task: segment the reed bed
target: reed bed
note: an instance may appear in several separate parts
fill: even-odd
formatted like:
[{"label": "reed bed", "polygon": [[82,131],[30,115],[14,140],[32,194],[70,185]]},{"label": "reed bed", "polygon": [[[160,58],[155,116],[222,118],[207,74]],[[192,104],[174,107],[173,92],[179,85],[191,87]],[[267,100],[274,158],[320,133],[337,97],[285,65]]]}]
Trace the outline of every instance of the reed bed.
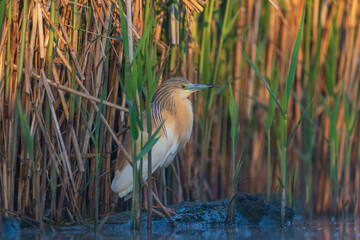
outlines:
[{"label": "reed bed", "polygon": [[[298,205],[308,217],[325,213],[337,216],[358,216],[358,205],[360,181],[360,85],[360,7],[358,1],[222,1],[208,0],[156,1],[144,0],[108,1],[80,0],[2,0],[0,4],[0,153],[1,213],[18,216],[38,224],[82,223],[87,219],[98,219],[112,213],[130,209],[131,204],[120,199],[109,190],[118,154],[124,150],[121,144],[124,134],[129,128],[133,138],[142,137],[135,129],[142,112],[150,109],[149,102],[157,84],[173,76],[183,76],[196,83],[215,83],[223,85],[219,90],[200,93],[193,96],[194,126],[191,140],[169,168],[158,172],[156,176],[161,202],[168,204],[185,200],[196,201],[209,201],[224,198],[234,194],[234,184],[238,192],[264,193],[267,198],[283,199],[289,206]],[[292,59],[303,11],[305,10],[297,58]],[[133,198],[141,199],[140,178]],[[241,153],[242,168],[234,171]],[[286,121],[282,120],[282,107],[286,110]],[[141,161],[141,156],[128,156],[136,160]],[[291,84],[287,84],[289,75],[293,76]],[[235,176],[241,180],[234,183]],[[229,83],[233,94],[229,94]]]}]

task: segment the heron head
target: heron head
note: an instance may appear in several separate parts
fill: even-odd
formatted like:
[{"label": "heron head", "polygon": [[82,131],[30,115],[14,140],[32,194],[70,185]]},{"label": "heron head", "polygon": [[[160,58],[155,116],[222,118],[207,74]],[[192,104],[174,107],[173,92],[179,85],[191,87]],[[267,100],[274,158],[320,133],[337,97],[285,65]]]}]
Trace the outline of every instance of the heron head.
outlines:
[{"label": "heron head", "polygon": [[219,85],[213,84],[194,84],[190,83],[187,79],[178,77],[177,78],[173,78],[168,80],[163,83],[164,84],[168,85],[168,90],[173,92],[174,90],[175,94],[179,94],[185,97],[187,97],[191,94],[198,91],[205,89],[217,87],[219,87]]}]

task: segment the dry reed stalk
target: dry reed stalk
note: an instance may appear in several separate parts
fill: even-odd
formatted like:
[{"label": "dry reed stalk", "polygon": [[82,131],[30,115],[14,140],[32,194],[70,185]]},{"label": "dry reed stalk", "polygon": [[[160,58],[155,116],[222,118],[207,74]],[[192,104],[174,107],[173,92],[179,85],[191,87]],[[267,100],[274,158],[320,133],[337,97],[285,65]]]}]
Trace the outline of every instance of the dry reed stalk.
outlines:
[{"label": "dry reed stalk", "polygon": [[195,11],[199,13],[203,11],[203,4],[204,6],[206,1],[190,0],[183,0],[184,4],[192,11]]},{"label": "dry reed stalk", "polygon": [[[3,57],[5,60],[6,46],[5,42],[7,39],[7,34],[6,34],[8,31],[9,27],[7,23],[5,22],[4,21],[4,26],[2,30],[3,32],[2,36],[1,34],[0,47],[0,52],[3,53]],[[1,70],[3,71],[0,71],[1,75],[0,75],[2,80],[4,72],[5,66],[5,64],[2,64],[0,69]]]},{"label": "dry reed stalk", "polygon": [[64,56],[60,48],[56,46],[56,43],[54,43],[54,48],[55,48],[57,53],[62,61],[62,62],[67,68],[70,73],[72,72],[72,68],[69,63],[67,59],[68,58]]},{"label": "dry reed stalk", "polygon": [[[94,218],[96,214],[95,211],[96,211],[95,204],[95,185],[96,185],[95,181],[96,179],[92,176],[95,176],[95,162],[96,156],[95,154],[94,158],[89,159],[90,161],[89,172],[89,176],[91,176],[88,181],[89,181],[88,193],[89,197],[89,207],[88,212],[89,210],[89,215],[93,218]],[[96,145],[92,145],[91,148],[91,152],[95,152],[96,151],[95,146]]]},{"label": "dry reed stalk", "polygon": [[[235,102],[239,103],[240,101],[240,91],[241,83],[240,85],[241,79],[240,80],[241,72],[242,54],[241,52],[242,46],[244,39],[245,38],[241,37],[236,41],[235,48],[235,55],[234,76],[234,96]],[[242,33],[244,29],[245,25],[244,20],[244,8],[240,6],[240,13],[238,18],[236,22],[236,35],[238,35]],[[241,106],[241,104],[238,105]]]},{"label": "dry reed stalk", "polygon": [[[321,18],[322,24],[325,31],[325,32],[321,41],[322,42],[321,47],[321,53],[322,53],[320,57],[319,65],[323,65],[325,60],[326,53],[329,46],[330,35],[331,31],[331,27],[336,14],[336,7],[332,7],[331,11],[328,18],[326,20],[325,18],[325,14],[327,14],[327,7],[322,6]],[[324,2],[323,5],[325,4]]]},{"label": "dry reed stalk", "polygon": [[[156,22],[155,33],[154,37],[156,40],[160,40],[161,30],[162,32],[162,26],[164,18],[165,13],[164,11],[160,11],[160,14],[156,15]],[[162,8],[164,4],[164,0],[160,0],[162,1],[158,1],[157,3],[160,9],[161,8]]]},{"label": "dry reed stalk", "polygon": [[[247,23],[253,23],[250,31],[249,38],[250,47],[249,48],[249,55],[250,59],[254,62],[256,61],[256,51],[257,47],[256,45],[258,34],[260,8],[261,6],[261,1],[255,1],[254,5],[252,4],[252,0],[248,1],[248,19]],[[252,102],[248,100],[246,110],[246,115],[248,118],[251,112],[251,106]],[[251,71],[248,77],[248,81],[253,82],[254,80],[255,72]],[[247,90],[247,91],[251,96],[253,93],[253,84],[250,84]],[[252,12],[254,12],[254,20],[251,19],[253,19]]]},{"label": "dry reed stalk", "polygon": [[128,33],[129,51],[129,60],[131,64],[133,60],[133,40],[132,27],[133,27],[132,23],[132,19],[131,14],[132,14],[131,7],[131,2],[132,1],[128,0],[126,2],[126,9],[127,15],[126,17],[128,29]]},{"label": "dry reed stalk", "polygon": [[31,74],[33,70],[33,62],[32,60],[34,57],[35,43],[37,30],[38,24],[38,20],[37,22],[38,16],[37,12],[38,13],[36,5],[32,7],[32,23],[33,27],[31,33],[30,44],[29,48],[28,48],[30,52],[29,52],[27,60],[27,70],[25,73],[25,89],[27,94],[30,94],[31,92],[31,85],[30,80]]},{"label": "dry reed stalk", "polygon": [[61,151],[61,155],[64,157],[63,162],[63,166],[68,170],[64,172],[66,178],[70,178],[70,182],[72,185],[73,189],[75,189],[75,183],[73,177],[73,171],[72,173],[69,157],[65,148],[65,146],[60,129],[60,128],[57,121],[57,117],[55,112],[54,105],[55,100],[49,85],[44,71],[42,69],[41,74],[41,79],[46,91],[47,95],[49,99],[50,107],[51,112],[54,126],[56,131],[57,137],[60,143]]},{"label": "dry reed stalk", "polygon": [[[107,174],[104,178],[105,183],[104,194],[105,199],[104,200],[104,205],[105,213],[108,213],[110,210],[110,198],[111,194],[110,189],[110,177],[111,167],[110,169],[111,163],[111,151],[112,151],[111,147],[112,139],[111,141],[111,136],[107,133],[107,138],[105,146],[106,146],[106,158],[105,163],[104,170]],[[115,69],[114,67],[111,75],[113,76],[109,78],[110,82],[109,85],[111,86],[115,86],[114,90],[111,94],[111,102],[116,103],[118,92],[118,87],[116,75],[116,67]],[[112,127],[113,126],[115,122],[115,109],[111,109],[108,113],[107,119],[109,119],[109,123]],[[110,81],[115,81],[115,83]]]},{"label": "dry reed stalk", "polygon": [[[316,43],[318,40],[318,34],[319,16],[319,7],[320,1],[318,0],[313,0],[313,9],[312,26],[312,32],[311,41],[314,43]],[[311,56],[315,56],[316,52],[316,44],[314,44],[312,46],[311,52]]]},{"label": "dry reed stalk", "polygon": [[[252,27],[250,31],[249,38],[249,44],[250,42],[249,51],[249,55],[250,59],[254,62],[256,61],[256,51],[257,47],[256,44],[258,36],[259,22],[259,17],[260,11],[261,1],[255,1],[255,2],[254,6],[253,4],[252,6],[249,1],[249,7],[251,6],[251,12],[255,11],[254,12],[254,21],[252,21],[252,14],[248,14],[248,22],[253,22]],[[258,141],[253,144],[253,149],[252,162],[253,168],[252,166],[253,171],[252,172],[256,169],[258,169],[253,164],[260,164],[259,161],[259,152],[254,150],[258,148],[261,143]],[[246,111],[246,115],[248,118],[251,113],[252,115],[252,101],[248,100],[247,102]],[[248,77],[248,81],[253,82],[254,82],[255,73],[254,71],[250,71],[250,73]],[[252,95],[254,94],[254,90],[253,88],[254,84],[250,84],[247,90],[248,94]],[[259,188],[259,186],[258,186],[254,188]],[[262,139],[264,138],[260,138],[258,139]]]},{"label": "dry reed stalk", "polygon": [[25,214],[25,209],[23,205],[23,201],[24,185],[24,180],[25,178],[24,173],[24,169],[25,169],[24,165],[25,159],[24,161],[25,151],[23,150],[20,155],[22,160],[20,161],[18,170],[19,172],[19,182],[18,189],[17,202],[17,206],[18,212],[20,212],[23,214]]},{"label": "dry reed stalk", "polygon": [[[132,33],[135,38],[139,41],[141,39],[141,35],[138,33],[141,32],[142,32],[142,30],[141,28],[139,32],[138,32],[136,28],[135,28],[133,24],[132,27]],[[115,0],[111,0],[111,2],[115,5],[115,9],[119,9],[119,5],[118,4]],[[118,19],[118,21],[115,20],[115,23],[116,27],[120,28],[120,24]],[[127,20],[127,16],[125,12],[124,15]],[[140,10],[141,12],[141,7]]]},{"label": "dry reed stalk", "polygon": [[[133,17],[132,22],[134,23],[134,27],[138,28],[139,30],[140,28],[139,24],[140,24],[139,18],[140,12],[140,2],[139,0],[135,0],[135,4],[133,4]],[[142,33],[142,31],[138,31],[140,32],[141,35]]]},{"label": "dry reed stalk", "polygon": [[[5,86],[5,82],[4,80],[0,80],[0,119],[2,120],[4,116],[4,100],[5,102],[4,96]],[[7,36],[7,34],[2,34],[2,38],[0,41],[0,62],[5,62],[6,50],[5,45],[5,40]],[[0,79],[4,79],[5,77],[5,64],[0,64]],[[3,134],[0,138],[0,146],[3,146],[4,146],[3,140]],[[7,26],[6,25],[3,29],[4,31],[2,32],[7,33]],[[2,150],[2,154],[6,153],[5,152],[3,148],[1,147],[0,148]]]},{"label": "dry reed stalk", "polygon": [[36,1],[37,14],[38,18],[37,23],[38,21],[38,25],[39,33],[38,31],[39,38],[39,42],[40,46],[39,47],[40,55],[40,59],[43,60],[44,60],[44,41],[43,24],[43,18],[41,9],[40,2],[39,0]]},{"label": "dry reed stalk", "polygon": [[[350,78],[348,86],[351,87],[347,91],[347,95],[350,99],[350,96],[356,96],[354,95],[356,94],[352,95],[351,88],[352,85],[353,87],[355,84],[355,77],[357,69],[356,66],[357,62],[355,56],[359,56],[360,52],[360,45],[358,44],[360,41],[360,24],[358,24],[357,31],[357,33],[355,41],[356,45],[355,43],[353,51],[353,56],[351,62],[352,62],[351,67],[351,72],[349,78]],[[353,90],[357,89],[354,87]],[[356,92],[352,92],[354,93]]]},{"label": "dry reed stalk", "polygon": [[170,21],[171,37],[171,42],[173,45],[177,45],[178,44],[177,39],[177,34],[178,34],[176,30],[176,25],[175,8],[174,3],[170,5]]},{"label": "dry reed stalk", "polygon": [[[63,33],[66,40],[65,41],[70,51],[72,58],[73,59],[77,70],[79,75],[80,75],[81,80],[83,81],[85,80],[85,76],[77,59],[76,52],[72,46],[71,43],[70,39],[67,33],[64,25],[61,19],[62,18],[59,18],[59,22],[62,32]],[[54,22],[53,24],[50,19],[46,19],[50,22],[54,29],[57,28],[53,26]],[[60,35],[62,34],[57,33]]]},{"label": "dry reed stalk", "polygon": [[[355,182],[354,186],[356,190],[354,190],[355,205],[354,208],[354,220],[359,214],[359,203],[360,191],[358,190],[360,186],[360,176],[359,171],[355,171]],[[355,146],[359,146],[358,147],[359,150],[360,144],[360,138],[358,133],[358,137],[356,138],[355,139]],[[355,158],[355,162],[356,160],[358,164],[359,163],[360,155],[360,151],[358,150],[357,155]],[[359,133],[359,131],[360,133],[360,122],[358,122],[357,126],[355,131]],[[360,106],[358,106],[358,110],[359,108]]]},{"label": "dry reed stalk", "polygon": [[64,5],[68,5],[72,4],[78,6],[82,8],[88,9],[89,7],[83,4],[76,2],[72,1],[64,0],[64,4],[63,2]]},{"label": "dry reed stalk", "polygon": [[[218,176],[219,164],[218,149],[212,146],[211,151],[210,170],[210,176],[211,196],[210,201],[214,201],[214,195],[215,197],[218,191],[218,185],[219,181]],[[213,145],[214,146],[219,146],[221,142],[220,140],[221,132],[220,134],[219,124],[215,123],[214,125],[215,125],[212,133]]]},{"label": "dry reed stalk", "polygon": [[[85,171],[83,161],[82,161],[80,149],[76,136],[73,126],[72,125],[70,129],[71,133],[71,138],[75,153],[76,153],[76,157],[78,164],[79,170],[80,172],[84,172]],[[58,91],[59,95],[60,95],[60,99],[62,103],[62,106],[64,110],[65,117],[68,121],[69,119],[69,113],[67,104],[66,104],[64,96],[62,92],[60,91]],[[52,66],[53,70],[53,75],[57,85],[56,86],[60,83],[56,68],[55,69],[55,65]],[[52,81],[46,80],[50,83]],[[77,198],[75,200],[77,203]]]},{"label": "dry reed stalk", "polygon": [[[161,63],[156,70],[157,73],[160,69],[164,68],[163,67],[165,63],[166,65],[166,53],[169,48],[162,42],[157,40],[155,40],[157,47],[160,47],[161,51]],[[160,76],[158,84],[159,86],[163,80],[163,75],[160,75]]]},{"label": "dry reed stalk", "polygon": [[[185,180],[184,185],[186,196],[185,200],[188,201],[190,200],[191,178],[191,170],[193,163],[193,138],[190,138],[189,142],[186,145],[185,163],[184,166],[184,178]],[[192,34],[192,32],[189,28],[187,32],[188,36],[187,38],[188,42],[188,53],[186,63],[187,72],[186,76],[189,81],[193,83],[194,82],[195,74],[193,59],[194,57],[194,42]]]},{"label": "dry reed stalk", "polygon": [[[177,172],[175,171],[175,175],[177,182],[177,183],[174,187],[174,189],[177,189],[176,201],[179,202],[183,202],[184,200],[183,196],[184,190],[183,186],[182,186],[182,182],[181,178],[183,174],[182,175],[183,166],[181,165],[180,158],[177,159],[180,160],[176,162],[176,166]],[[177,186],[181,186],[181,187],[177,187]],[[175,167],[173,168],[175,169]]]},{"label": "dry reed stalk", "polygon": [[[73,89],[59,84],[48,79],[47,80],[49,84],[50,85],[58,89],[63,91],[69,92],[71,93],[95,102],[98,103],[102,102],[101,101],[101,99],[92,96],[88,94],[77,91]],[[103,99],[103,104],[110,107],[124,112],[128,112],[128,109],[124,107],[118,105],[114,103],[104,100]],[[66,116],[68,114],[67,112]]]}]

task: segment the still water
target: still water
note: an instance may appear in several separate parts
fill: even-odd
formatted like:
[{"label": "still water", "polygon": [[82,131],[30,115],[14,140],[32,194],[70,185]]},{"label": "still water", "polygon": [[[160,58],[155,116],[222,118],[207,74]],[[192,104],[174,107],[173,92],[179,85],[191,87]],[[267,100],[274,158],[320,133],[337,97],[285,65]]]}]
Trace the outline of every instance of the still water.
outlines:
[{"label": "still water", "polygon": [[72,227],[57,227],[42,233],[37,229],[25,229],[7,234],[3,232],[2,239],[70,239],[68,240],[77,239],[264,239],[268,240],[273,239],[360,239],[360,223],[351,221],[344,222],[331,220],[324,218],[308,221],[303,220],[299,217],[295,217],[292,225],[282,228],[277,225],[237,225],[229,227],[222,224],[210,225],[200,224],[182,225],[175,228],[169,226],[154,226],[151,232],[147,231],[146,227],[136,231],[130,231],[127,225],[109,224],[105,224],[96,235],[91,227],[80,226]]}]

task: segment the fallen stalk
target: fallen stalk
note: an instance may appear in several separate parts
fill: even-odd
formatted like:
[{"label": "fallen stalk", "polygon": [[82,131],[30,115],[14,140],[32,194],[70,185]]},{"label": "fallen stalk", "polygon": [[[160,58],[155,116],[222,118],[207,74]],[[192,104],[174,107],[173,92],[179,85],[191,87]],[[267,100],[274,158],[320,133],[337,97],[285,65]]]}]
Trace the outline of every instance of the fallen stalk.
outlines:
[{"label": "fallen stalk", "polygon": [[128,112],[129,112],[127,108],[120,106],[111,102],[109,102],[105,100],[101,100],[101,99],[87,94],[59,84],[52,81],[48,79],[47,82],[48,80],[49,85],[50,85],[64,91],[69,92],[92,101],[99,103],[102,101],[103,104],[107,106],[112,107],[121,111]]}]

